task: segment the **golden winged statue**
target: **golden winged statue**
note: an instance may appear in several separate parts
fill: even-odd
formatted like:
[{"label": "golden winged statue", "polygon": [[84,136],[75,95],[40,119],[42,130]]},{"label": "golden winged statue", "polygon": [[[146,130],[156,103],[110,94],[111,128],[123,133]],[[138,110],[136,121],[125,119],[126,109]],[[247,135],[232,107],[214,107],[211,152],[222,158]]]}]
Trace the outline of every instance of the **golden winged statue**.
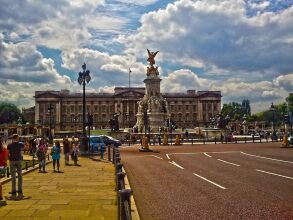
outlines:
[{"label": "golden winged statue", "polygon": [[152,67],[155,63],[155,57],[159,51],[154,52],[150,52],[148,48],[147,50],[148,52],[148,56],[149,56],[147,60]]}]

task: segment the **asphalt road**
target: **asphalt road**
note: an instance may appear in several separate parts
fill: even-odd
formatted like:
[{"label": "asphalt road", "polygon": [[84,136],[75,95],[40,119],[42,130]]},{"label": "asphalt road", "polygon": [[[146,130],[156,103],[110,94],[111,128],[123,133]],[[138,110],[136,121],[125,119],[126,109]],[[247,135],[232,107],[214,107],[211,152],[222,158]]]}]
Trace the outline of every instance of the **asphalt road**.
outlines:
[{"label": "asphalt road", "polygon": [[151,146],[151,149],[158,150],[158,153],[143,153],[138,151],[138,147],[128,147],[121,149],[121,158],[133,190],[139,213],[142,220],[151,219],[182,219],[186,220],[195,219],[293,219],[293,148],[280,148],[280,143],[261,143],[256,144],[219,144],[179,146]]}]

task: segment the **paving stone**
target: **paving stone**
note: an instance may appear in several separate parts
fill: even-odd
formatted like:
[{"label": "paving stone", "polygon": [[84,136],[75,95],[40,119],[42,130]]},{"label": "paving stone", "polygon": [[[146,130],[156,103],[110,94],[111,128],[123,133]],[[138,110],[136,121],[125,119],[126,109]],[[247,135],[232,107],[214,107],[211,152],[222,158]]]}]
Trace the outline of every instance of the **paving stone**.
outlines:
[{"label": "paving stone", "polygon": [[26,210],[22,210],[18,209],[20,210],[13,210],[6,215],[5,218],[8,217],[27,217],[32,216],[35,211],[35,210],[30,209]]},{"label": "paving stone", "polygon": [[[110,163],[92,161],[86,158],[80,158],[81,167],[69,166],[62,166],[65,162],[61,162],[61,169],[65,173],[52,173],[52,165],[47,166],[48,173],[38,173],[38,170],[32,172],[24,175],[24,191],[26,196],[31,196],[31,199],[16,201],[7,201],[7,205],[0,208],[0,216],[5,216],[5,219],[61,219],[87,219],[117,219],[117,193],[115,190],[115,171],[114,166]],[[11,181],[3,185],[3,191],[4,195],[8,195],[11,187]]]},{"label": "paving stone", "polygon": [[89,215],[90,211],[88,210],[54,210],[49,213],[50,218],[51,217],[73,217],[71,218],[85,217]]}]

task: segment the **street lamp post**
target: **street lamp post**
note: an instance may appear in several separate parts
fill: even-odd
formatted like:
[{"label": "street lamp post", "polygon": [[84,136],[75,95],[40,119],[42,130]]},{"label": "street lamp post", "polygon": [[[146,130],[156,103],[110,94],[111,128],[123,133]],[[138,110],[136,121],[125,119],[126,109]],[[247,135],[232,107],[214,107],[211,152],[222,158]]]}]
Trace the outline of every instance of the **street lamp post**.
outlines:
[{"label": "street lamp post", "polygon": [[85,92],[85,85],[89,83],[91,79],[90,75],[90,71],[88,70],[86,70],[86,66],[85,62],[82,66],[83,72],[79,72],[78,83],[83,86],[83,123],[83,135],[85,138],[86,134],[85,127],[86,117],[85,113],[86,109],[86,105]]},{"label": "street lamp post", "polygon": [[51,144],[52,142],[52,112],[54,109],[51,103],[50,103],[48,108],[49,116],[49,140]]},{"label": "street lamp post", "polygon": [[273,125],[273,134],[272,137],[274,141],[276,137],[275,122],[275,113],[276,109],[273,103],[272,103],[270,107],[270,111],[272,111],[272,115],[273,117],[272,121]]},{"label": "street lamp post", "polygon": [[83,71],[78,73],[78,83],[83,86],[83,118],[82,122],[83,136],[83,140],[81,143],[82,147],[81,151],[85,151],[83,153],[87,152],[86,151],[87,146],[86,131],[85,129],[86,125],[86,107],[85,90],[85,85],[89,83],[91,79],[90,75],[90,71],[88,70],[86,70],[86,65],[85,62],[82,66]]}]

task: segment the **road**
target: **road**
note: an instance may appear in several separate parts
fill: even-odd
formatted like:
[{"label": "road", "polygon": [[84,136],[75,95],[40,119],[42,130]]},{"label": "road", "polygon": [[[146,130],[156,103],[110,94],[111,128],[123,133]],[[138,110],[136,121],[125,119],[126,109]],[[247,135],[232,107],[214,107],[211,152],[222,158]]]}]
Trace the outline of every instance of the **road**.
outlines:
[{"label": "road", "polygon": [[138,147],[128,147],[121,149],[121,157],[131,185],[140,215],[142,220],[153,219],[224,219],[293,219],[293,148],[280,148],[280,143],[260,143],[256,144],[220,144],[177,146],[150,146],[158,153],[146,153],[138,152]]}]

